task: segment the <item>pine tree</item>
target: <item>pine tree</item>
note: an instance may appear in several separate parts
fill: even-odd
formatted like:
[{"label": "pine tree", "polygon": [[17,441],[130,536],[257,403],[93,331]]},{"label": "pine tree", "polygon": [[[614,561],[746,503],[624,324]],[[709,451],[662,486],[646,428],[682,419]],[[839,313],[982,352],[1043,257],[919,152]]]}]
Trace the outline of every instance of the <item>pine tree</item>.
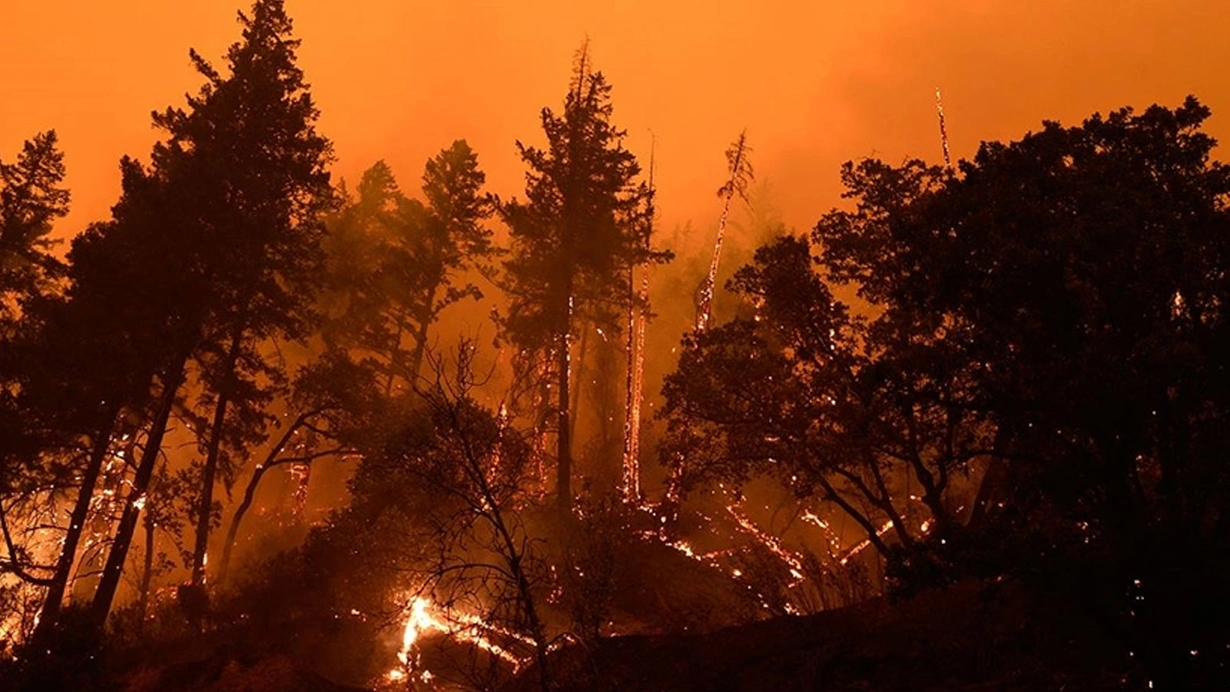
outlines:
[{"label": "pine tree", "polygon": [[[126,158],[122,163],[124,196],[114,208],[112,220],[93,225],[75,239],[68,257],[65,294],[40,296],[28,301],[4,366],[17,373],[18,405],[33,445],[25,450],[38,469],[61,467],[61,476],[47,482],[59,494],[75,494],[61,550],[49,580],[36,639],[42,642],[55,629],[72,568],[86,528],[104,465],[121,435],[135,435],[151,416],[159,419],[159,410],[151,410],[153,394],[180,375],[195,334],[179,316],[188,310],[199,282],[175,262],[165,238],[155,232],[155,217],[166,201],[142,166]],[[162,433],[151,425],[146,433],[155,444],[146,454],[153,459]]]},{"label": "pine tree", "polygon": [[244,35],[227,53],[228,72],[225,76],[194,51],[190,58],[206,82],[184,109],[170,108],[154,115],[155,125],[169,136],[154,147],[150,172],[132,163],[121,206],[142,188],[153,189],[156,205],[145,205],[150,224],[147,241],[168,246],[161,265],[174,268],[188,284],[165,308],[174,329],[183,335],[162,376],[158,408],[94,602],[95,616],[102,620],[110,608],[169,415],[191,358],[196,361],[204,394],[198,404],[211,412],[200,443],[203,449],[192,572],[194,588],[204,587],[206,551],[214,505],[212,496],[217,476],[231,477],[232,457],[263,437],[266,419],[262,411],[273,386],[283,381],[282,364],[260,347],[269,339],[298,339],[308,335],[321,268],[322,213],[335,201],[326,167],[331,159],[331,144],[314,130],[318,114],[295,58],[299,42],[291,37],[291,23],[280,0],[256,0],[250,15],[238,13]]},{"label": "pine tree", "polygon": [[54,242],[48,238],[54,220],[68,214],[69,192],[61,186],[65,172],[62,153],[57,147],[57,138],[54,130],[48,130],[25,142],[21,152],[14,163],[0,162],[0,326],[13,320],[21,301],[47,290],[49,281],[59,272],[60,264],[49,252]]},{"label": "pine tree", "polygon": [[482,298],[481,289],[466,278],[472,272],[491,274],[491,260],[498,254],[485,223],[494,211],[493,199],[482,191],[486,175],[479,169],[477,156],[464,140],[457,141],[426,162],[421,190],[425,201],[405,197],[387,165],[380,161],[365,172],[358,187],[358,196],[330,225],[331,274],[336,288],[328,309],[334,318],[325,330],[330,346],[355,349],[383,375],[387,392],[397,379],[413,385],[421,370],[428,343],[428,331],[445,309],[461,300]]},{"label": "pine tree", "polygon": [[505,288],[512,302],[502,321],[505,337],[520,349],[551,364],[557,416],[557,495],[561,509],[572,507],[571,474],[570,366],[573,335],[585,324],[596,324],[617,334],[629,298],[626,288],[631,267],[646,261],[664,262],[670,253],[651,252],[641,236],[648,225],[637,222],[644,213],[651,193],[645,183],[635,181],[641,170],[633,154],[623,147],[624,132],[611,123],[610,87],[600,72],[592,72],[587,45],[579,50],[572,80],[562,114],[545,107],[540,118],[547,138],[546,150],[516,143],[522,159],[528,166],[525,202],[515,199],[501,208],[512,238],[512,256],[506,263]]}]

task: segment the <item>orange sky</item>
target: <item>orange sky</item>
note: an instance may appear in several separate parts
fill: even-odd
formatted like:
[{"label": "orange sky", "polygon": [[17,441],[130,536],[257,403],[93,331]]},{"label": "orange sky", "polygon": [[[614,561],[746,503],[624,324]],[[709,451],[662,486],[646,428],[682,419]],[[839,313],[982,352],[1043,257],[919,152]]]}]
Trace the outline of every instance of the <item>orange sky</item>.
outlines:
[{"label": "orange sky", "polygon": [[[1224,0],[614,0],[585,0],[287,0],[303,45],[300,58],[323,113],[322,129],[337,144],[338,172],[352,179],[376,158],[388,159],[409,189],[415,189],[424,159],[459,136],[475,146],[494,190],[504,196],[519,193],[522,171],[513,140],[539,141],[538,109],[561,102],[573,52],[588,33],[598,66],[613,82],[617,124],[628,129],[630,148],[647,158],[650,130],[657,134],[660,205],[668,227],[689,217],[706,227],[719,213],[713,192],[723,180],[723,148],[746,124],[755,153],[752,159],[790,225],[805,228],[837,200],[837,167],[843,160],[875,154],[896,162],[908,155],[940,158],[932,88],[942,86],[954,155],[969,156],[979,140],[1016,137],[1046,117],[1068,122],[1119,105],[1175,104],[1192,92],[1215,109],[1210,129],[1224,139],[1230,131],[1230,4]],[[199,83],[186,58],[189,45],[215,60],[238,33],[233,13],[244,0],[5,0],[0,23],[0,155],[11,157],[23,140],[42,128],[57,128],[67,154],[74,212],[57,229],[65,237],[106,214],[118,191],[117,159],[126,152],[145,157],[153,138],[148,113],[176,102]]]}]

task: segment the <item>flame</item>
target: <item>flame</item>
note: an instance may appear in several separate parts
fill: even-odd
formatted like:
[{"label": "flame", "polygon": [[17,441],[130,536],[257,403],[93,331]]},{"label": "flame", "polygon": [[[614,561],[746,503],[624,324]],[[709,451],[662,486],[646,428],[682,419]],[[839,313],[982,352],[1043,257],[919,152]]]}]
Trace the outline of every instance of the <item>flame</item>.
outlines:
[{"label": "flame", "polygon": [[801,582],[805,579],[804,572],[805,567],[801,558],[791,551],[785,548],[779,538],[763,531],[746,516],[736,504],[726,506],[727,510],[735,520],[737,525],[747,534],[754,538],[758,543],[788,566],[790,574],[794,580],[790,586],[794,586]]},{"label": "flame", "polygon": [[293,495],[294,505],[294,512],[296,516],[301,516],[305,508],[311,475],[311,465],[307,463],[296,463],[291,465],[290,470],[290,474],[296,484]]},{"label": "flame", "polygon": [[[844,566],[851,559],[868,547],[871,543],[870,537],[861,541],[848,551],[846,555],[840,560],[840,564]],[[889,530],[893,524],[891,520],[887,520],[876,532],[877,537],[881,536]]]},{"label": "flame", "polygon": [[429,670],[421,669],[419,642],[425,633],[436,632],[473,645],[503,660],[511,665],[515,674],[526,660],[491,640],[492,635],[514,640],[530,646],[535,646],[531,638],[489,623],[477,615],[439,606],[427,598],[416,596],[409,603],[400,647],[397,656],[401,666],[390,671],[386,676],[388,680],[396,682],[413,676],[428,683],[433,677]]},{"label": "flame", "polygon": [[404,627],[402,641],[402,646],[398,654],[398,658],[404,666],[411,666],[411,654],[414,650],[418,641],[420,634],[423,630],[441,626],[427,611],[429,603],[426,599],[416,598],[411,602],[409,616]]}]

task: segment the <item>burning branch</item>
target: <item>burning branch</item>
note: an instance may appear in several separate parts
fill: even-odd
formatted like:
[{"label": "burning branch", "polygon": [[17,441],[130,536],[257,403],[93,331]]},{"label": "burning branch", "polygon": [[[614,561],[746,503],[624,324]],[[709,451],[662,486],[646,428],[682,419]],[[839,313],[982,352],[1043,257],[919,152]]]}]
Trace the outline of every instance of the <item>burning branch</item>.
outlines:
[{"label": "burning branch", "polygon": [[944,162],[946,167],[952,169],[950,155],[949,143],[946,128],[945,115],[940,90],[937,86],[935,92],[938,118]]}]

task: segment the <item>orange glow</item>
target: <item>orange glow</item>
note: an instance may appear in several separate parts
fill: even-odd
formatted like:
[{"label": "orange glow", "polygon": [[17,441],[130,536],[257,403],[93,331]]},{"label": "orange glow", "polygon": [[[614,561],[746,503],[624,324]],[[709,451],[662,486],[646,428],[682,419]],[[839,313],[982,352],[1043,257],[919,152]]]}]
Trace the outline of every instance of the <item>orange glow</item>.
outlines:
[{"label": "orange glow", "polygon": [[[724,178],[723,148],[745,124],[755,134],[758,171],[770,182],[787,224],[803,230],[837,200],[839,162],[875,153],[891,162],[913,154],[939,161],[933,87],[942,84],[954,157],[970,156],[980,140],[1015,137],[1047,117],[1068,121],[1125,104],[1176,103],[1192,91],[1215,111],[1209,132],[1225,141],[1230,121],[1230,44],[1221,36],[1230,24],[1230,5],[1220,0],[1140,2],[1042,0],[1026,3],[968,0],[839,2],[835,0],[706,1],[612,0],[608,2],[443,0],[288,0],[302,42],[301,61],[323,114],[321,129],[336,143],[337,171],[352,181],[373,161],[383,157],[407,181],[416,177],[424,160],[454,138],[466,137],[479,153],[493,191],[508,196],[521,192],[523,171],[513,141],[539,142],[538,109],[561,103],[574,50],[588,34],[597,65],[613,81],[617,124],[628,129],[628,145],[647,162],[651,127],[658,141],[657,185],[665,230],[689,218],[696,220],[693,252],[710,243],[716,219],[711,187]],[[146,156],[152,141],[149,111],[178,103],[199,84],[186,55],[191,45],[215,61],[238,33],[234,14],[247,0],[170,3],[153,0],[15,2],[5,3],[0,43],[0,151],[7,156],[38,130],[57,127],[67,155],[73,210],[57,231],[67,238],[103,216],[118,194],[117,160],[124,153]]]},{"label": "orange glow", "polygon": [[419,640],[424,633],[431,632],[441,633],[472,644],[512,665],[515,672],[522,664],[522,659],[490,640],[489,635],[494,634],[513,639],[532,646],[533,642],[527,637],[490,625],[478,616],[439,607],[424,597],[415,597],[410,601],[402,636],[402,644],[397,655],[402,667],[391,670],[387,675],[390,681],[400,681],[412,676],[428,683],[432,677],[430,672],[421,668],[419,660]]}]

